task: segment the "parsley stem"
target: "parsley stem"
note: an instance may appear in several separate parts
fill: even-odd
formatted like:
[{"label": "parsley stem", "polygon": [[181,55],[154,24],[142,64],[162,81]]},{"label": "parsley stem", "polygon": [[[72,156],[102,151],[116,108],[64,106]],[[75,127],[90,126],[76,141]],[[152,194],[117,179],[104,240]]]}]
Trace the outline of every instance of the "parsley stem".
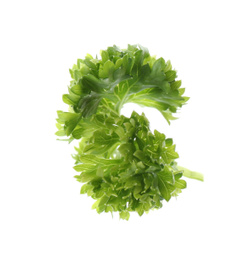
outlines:
[{"label": "parsley stem", "polygon": [[126,82],[128,86],[127,90],[123,97],[119,102],[119,105],[115,105],[118,107],[117,109],[119,116],[121,111],[121,110],[124,104],[126,103],[127,99],[128,96],[127,96],[132,87],[140,80],[138,78],[135,82],[130,85],[129,84],[128,79]]},{"label": "parsley stem", "polygon": [[177,169],[180,170],[184,171],[183,172],[183,176],[189,178],[198,180],[203,181],[204,181],[204,175],[201,173],[193,171],[191,171],[188,169],[177,165]]}]

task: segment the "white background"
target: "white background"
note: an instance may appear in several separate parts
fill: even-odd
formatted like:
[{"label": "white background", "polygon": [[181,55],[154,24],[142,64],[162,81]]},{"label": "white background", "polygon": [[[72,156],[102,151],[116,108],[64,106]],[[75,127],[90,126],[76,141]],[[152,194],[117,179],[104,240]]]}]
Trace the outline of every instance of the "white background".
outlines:
[{"label": "white background", "polygon": [[[244,23],[242,1],[105,1],[12,1],[2,0],[0,6],[0,69],[1,105],[0,224],[0,258],[4,260],[74,259],[189,259],[231,259],[244,260],[243,245],[244,235],[243,190],[244,177],[243,162],[243,132],[243,87],[244,52],[243,27]],[[179,164],[205,174],[205,182],[189,180],[187,189],[175,200],[165,203],[163,208],[140,217],[134,213],[128,222],[119,219],[117,215],[112,219],[110,214],[98,214],[91,209],[92,199],[79,194],[80,184],[74,180],[73,160],[70,155],[74,151],[72,145],[56,141],[55,132],[56,110],[68,109],[62,102],[62,94],[66,93],[70,78],[68,69],[75,63],[77,58],[84,58],[87,52],[96,55],[102,49],[115,44],[123,48],[129,44],[139,43],[148,48],[151,54],[170,59],[186,89],[186,95],[191,97],[187,105],[182,108],[178,119],[168,126],[159,114],[152,110],[146,111],[153,128],[157,128],[173,138],[180,156]],[[125,114],[132,109],[125,107]]]}]

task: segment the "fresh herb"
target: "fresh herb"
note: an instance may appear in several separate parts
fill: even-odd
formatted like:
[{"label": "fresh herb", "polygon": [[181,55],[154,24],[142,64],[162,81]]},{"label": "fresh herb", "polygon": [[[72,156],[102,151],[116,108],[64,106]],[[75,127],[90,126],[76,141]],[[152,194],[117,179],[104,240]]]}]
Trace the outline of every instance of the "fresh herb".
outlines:
[{"label": "fresh herb", "polygon": [[169,201],[172,196],[177,196],[186,186],[186,182],[181,178],[184,176],[204,181],[200,173],[193,172],[178,166],[175,160],[179,157],[172,140],[156,130],[152,133],[149,127],[149,122],[144,114],[140,115],[134,111],[129,118],[121,115],[121,109],[125,103],[135,103],[143,106],[156,108],[168,122],[176,118],[172,115],[190,98],[183,96],[185,89],[181,87],[181,80],[176,80],[177,75],[170,62],[150,55],[148,49],[138,45],[128,45],[127,49],[121,49],[114,45],[114,46],[101,51],[101,58],[94,58],[89,54],[83,59],[79,59],[70,71],[72,80],[68,89],[68,94],[63,95],[63,101],[69,105],[69,112],[58,111],[57,129],[56,135],[68,137],[67,141],[71,142],[75,139],[79,139],[79,146],[75,147],[76,153],[73,157],[75,161],[74,169],[79,173],[75,177],[79,182],[84,183],[79,192],[92,197],[95,201],[92,207],[99,213],[104,212],[119,212],[120,218],[128,220],[131,212],[136,211],[140,216],[151,209],[161,209],[163,200]]}]

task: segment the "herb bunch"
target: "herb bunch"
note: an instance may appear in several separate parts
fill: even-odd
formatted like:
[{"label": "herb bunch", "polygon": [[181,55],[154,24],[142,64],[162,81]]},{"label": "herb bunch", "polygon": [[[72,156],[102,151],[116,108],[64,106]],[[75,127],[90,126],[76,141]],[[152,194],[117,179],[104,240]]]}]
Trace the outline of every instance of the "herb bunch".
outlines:
[{"label": "herb bunch", "polygon": [[138,45],[128,45],[128,49],[121,49],[115,45],[101,51],[101,58],[94,58],[89,54],[83,59],[79,59],[70,71],[72,79],[68,88],[69,93],[63,96],[63,101],[69,105],[69,112],[58,111],[57,126],[58,130],[55,135],[66,136],[69,143],[76,139],[80,140],[79,146],[74,148],[77,153],[73,155],[75,162],[74,168],[79,174],[74,177],[83,184],[80,193],[90,195],[95,201],[92,207],[99,213],[104,212],[119,212],[120,218],[128,220],[131,212],[136,211],[140,216],[151,209],[158,209],[162,207],[163,200],[169,201],[172,196],[176,196],[186,187],[186,183],[182,176],[203,180],[203,175],[178,166],[175,160],[179,157],[172,140],[156,130],[152,133],[149,127],[149,122],[144,114],[140,115],[133,111],[130,117],[121,116],[121,109],[125,103],[135,103],[143,106],[156,108],[168,122],[176,118],[172,115],[190,98],[183,96],[185,88],[181,88],[181,80],[176,80],[177,75],[170,62],[150,55],[148,49]]}]

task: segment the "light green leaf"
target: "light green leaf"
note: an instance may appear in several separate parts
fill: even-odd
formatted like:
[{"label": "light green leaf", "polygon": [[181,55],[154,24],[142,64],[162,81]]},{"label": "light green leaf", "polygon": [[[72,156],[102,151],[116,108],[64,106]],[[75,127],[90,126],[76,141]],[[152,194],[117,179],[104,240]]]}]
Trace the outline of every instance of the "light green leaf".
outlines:
[{"label": "light green leaf", "polygon": [[95,64],[90,60],[92,59],[89,59],[89,57],[85,59],[84,62],[87,66],[88,67],[93,70],[96,70],[97,68]]},{"label": "light green leaf", "polygon": [[171,189],[170,184],[167,183],[163,178],[159,176],[158,179],[158,184],[159,190],[161,194],[167,202],[168,201],[169,201],[171,197],[172,187]]},{"label": "light green leaf", "polygon": [[166,72],[166,78],[168,82],[170,82],[174,81],[177,76],[176,73],[176,71],[172,70],[170,70]]},{"label": "light green leaf", "polygon": [[64,94],[63,97],[63,102],[69,105],[74,105],[79,101],[80,97],[78,96],[66,94]]},{"label": "light green leaf", "polygon": [[128,211],[123,211],[121,212],[120,213],[120,218],[125,220],[129,220],[130,214]]},{"label": "light green leaf", "polygon": [[164,68],[164,72],[166,72],[172,69],[172,66],[170,61],[169,59],[166,63],[166,67]]},{"label": "light green leaf", "polygon": [[112,145],[117,142],[120,141],[117,134],[115,133],[110,134],[106,134],[103,129],[101,130],[99,130],[95,131],[93,137],[94,135],[94,142],[100,145]]},{"label": "light green leaf", "polygon": [[106,61],[104,65],[102,65],[104,66],[100,68],[99,73],[99,77],[104,78],[108,78],[113,79],[113,73],[115,69],[115,66],[113,62],[109,60],[107,61]]},{"label": "light green leaf", "polygon": [[64,130],[60,130],[56,132],[55,135],[60,136],[66,136],[66,132]]},{"label": "light green leaf", "polygon": [[160,59],[156,60],[152,67],[152,75],[155,75],[153,76],[160,74],[165,67],[165,62],[163,58],[158,58]]},{"label": "light green leaf", "polygon": [[115,64],[115,69],[117,70],[120,66],[121,68],[121,66],[123,63],[123,59],[121,58],[117,60]]},{"label": "light green leaf", "polygon": [[179,158],[179,156],[177,152],[175,152],[175,145],[172,145],[166,149],[166,156],[170,159],[175,159]]},{"label": "light green leaf", "polygon": [[144,152],[140,151],[142,150],[138,150],[136,151],[135,151],[133,155],[139,159],[139,160],[144,161],[145,161],[145,156]]},{"label": "light green leaf", "polygon": [[78,84],[73,86],[72,85],[71,91],[75,94],[79,96],[82,94],[82,89],[80,85]]},{"label": "light green leaf", "polygon": [[100,200],[98,200],[92,205],[92,209],[96,209],[98,206],[100,202]]},{"label": "light green leaf", "polygon": [[182,81],[181,83],[181,80],[177,80],[179,81],[174,81],[170,83],[170,86],[172,90],[179,89],[181,85]]},{"label": "light green leaf", "polygon": [[102,62],[104,63],[109,60],[109,56],[107,52],[107,51],[102,50],[101,52]]},{"label": "light green leaf", "polygon": [[84,194],[88,192],[88,191],[93,189],[93,186],[89,184],[83,184],[80,191],[80,194]]},{"label": "light green leaf", "polygon": [[97,165],[95,164],[108,165],[106,166],[113,165],[117,165],[122,162],[122,159],[106,159],[100,158],[94,155],[83,155],[80,159],[81,162],[90,164],[94,164]]},{"label": "light green leaf", "polygon": [[185,88],[181,88],[179,89],[178,90],[180,95],[182,96],[184,94],[185,90]]},{"label": "light green leaf", "polygon": [[97,176],[102,178],[104,175],[104,171],[102,167],[100,166],[98,166],[96,174]]},{"label": "light green leaf", "polygon": [[89,171],[93,171],[94,169],[94,165],[88,164],[77,164],[79,165],[75,165],[73,168],[78,172]]},{"label": "light green leaf", "polygon": [[183,189],[187,187],[186,181],[184,180],[179,180],[175,181],[175,187],[182,189]]},{"label": "light green leaf", "polygon": [[63,123],[71,121],[78,118],[80,116],[77,114],[71,113],[69,112],[57,111],[58,117]]}]

